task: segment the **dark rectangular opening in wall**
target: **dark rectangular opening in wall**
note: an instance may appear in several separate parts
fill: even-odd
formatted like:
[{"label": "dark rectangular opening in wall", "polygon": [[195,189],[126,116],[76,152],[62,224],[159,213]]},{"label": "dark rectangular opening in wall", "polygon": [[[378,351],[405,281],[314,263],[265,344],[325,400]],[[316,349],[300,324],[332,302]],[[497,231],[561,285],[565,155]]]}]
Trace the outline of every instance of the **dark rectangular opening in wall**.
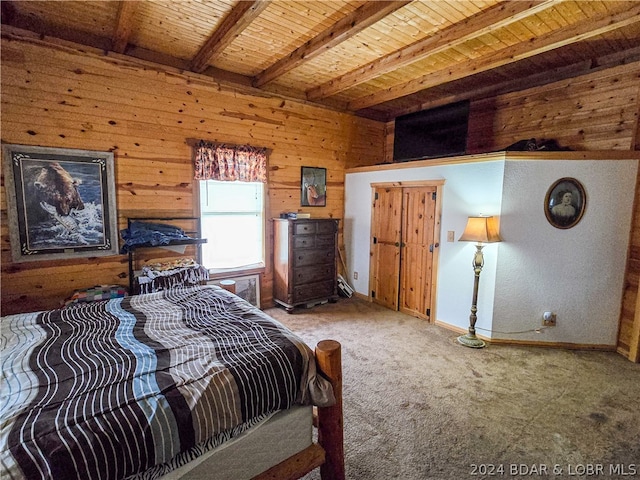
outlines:
[{"label": "dark rectangular opening in wall", "polygon": [[400,116],[395,119],[394,148],[394,162],[398,162],[430,158],[465,154],[468,128],[469,101],[462,101],[444,106]]}]

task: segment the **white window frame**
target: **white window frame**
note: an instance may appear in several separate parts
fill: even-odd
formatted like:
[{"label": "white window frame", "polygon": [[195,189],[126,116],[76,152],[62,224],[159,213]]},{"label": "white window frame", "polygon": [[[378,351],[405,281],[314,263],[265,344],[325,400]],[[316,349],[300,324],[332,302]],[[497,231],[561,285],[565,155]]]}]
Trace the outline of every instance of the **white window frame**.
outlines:
[{"label": "white window frame", "polygon": [[[262,206],[261,239],[262,243],[261,250],[262,261],[251,264],[227,268],[211,267],[207,265],[210,275],[211,279],[223,278],[227,278],[231,275],[239,275],[257,273],[261,273],[265,271],[266,253],[266,209],[267,211],[266,201],[268,197],[267,188],[267,184],[263,182],[262,193]],[[198,180],[196,187],[198,195],[198,214],[202,225],[204,225],[204,217],[209,214],[202,209],[201,186],[201,182],[214,182],[214,180]],[[208,244],[202,244],[202,256],[204,260],[204,250]],[[238,212],[229,212],[230,215]],[[254,212],[248,214],[256,213]]]}]

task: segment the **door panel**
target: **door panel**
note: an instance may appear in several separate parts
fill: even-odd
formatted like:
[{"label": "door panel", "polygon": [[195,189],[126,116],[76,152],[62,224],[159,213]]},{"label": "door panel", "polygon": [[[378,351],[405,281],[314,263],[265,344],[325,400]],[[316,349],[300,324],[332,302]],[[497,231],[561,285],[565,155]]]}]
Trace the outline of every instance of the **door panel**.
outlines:
[{"label": "door panel", "polygon": [[378,186],[374,187],[374,196],[371,251],[370,280],[372,300],[388,308],[412,315],[428,319],[431,306],[432,279],[434,239],[436,224],[436,186]]},{"label": "door panel", "polygon": [[375,188],[374,193],[374,201],[371,246],[371,276],[370,280],[371,294],[373,301],[393,310],[398,310],[400,266],[401,215],[402,211],[402,188]]},{"label": "door panel", "polygon": [[436,187],[413,187],[403,189],[402,240],[400,283],[400,311],[416,316],[427,318],[427,309],[430,309],[431,297],[432,268],[435,219],[435,199]]}]

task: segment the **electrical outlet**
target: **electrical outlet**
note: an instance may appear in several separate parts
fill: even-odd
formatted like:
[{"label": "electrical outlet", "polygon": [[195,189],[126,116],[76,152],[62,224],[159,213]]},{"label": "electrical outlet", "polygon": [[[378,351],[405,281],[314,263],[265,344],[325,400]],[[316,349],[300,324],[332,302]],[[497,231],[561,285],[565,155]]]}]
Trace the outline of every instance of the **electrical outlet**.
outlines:
[{"label": "electrical outlet", "polygon": [[354,272],[353,275],[354,280],[357,280],[358,278],[358,272]]},{"label": "electrical outlet", "polygon": [[447,234],[447,242],[454,242],[455,231],[448,231]]},{"label": "electrical outlet", "polygon": [[556,326],[556,320],[557,322],[556,314],[552,312],[544,312],[542,322],[543,326],[548,326],[546,327],[552,326]]}]

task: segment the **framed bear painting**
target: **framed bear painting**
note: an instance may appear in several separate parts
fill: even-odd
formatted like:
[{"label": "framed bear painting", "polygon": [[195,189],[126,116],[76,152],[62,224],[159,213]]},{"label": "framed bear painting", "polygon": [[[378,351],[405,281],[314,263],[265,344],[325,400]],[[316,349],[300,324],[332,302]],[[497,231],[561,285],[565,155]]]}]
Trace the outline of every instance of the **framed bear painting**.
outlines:
[{"label": "framed bear painting", "polygon": [[118,240],[113,153],[94,151],[5,144],[3,148],[3,159],[12,255],[16,262],[114,255],[118,254]]}]

